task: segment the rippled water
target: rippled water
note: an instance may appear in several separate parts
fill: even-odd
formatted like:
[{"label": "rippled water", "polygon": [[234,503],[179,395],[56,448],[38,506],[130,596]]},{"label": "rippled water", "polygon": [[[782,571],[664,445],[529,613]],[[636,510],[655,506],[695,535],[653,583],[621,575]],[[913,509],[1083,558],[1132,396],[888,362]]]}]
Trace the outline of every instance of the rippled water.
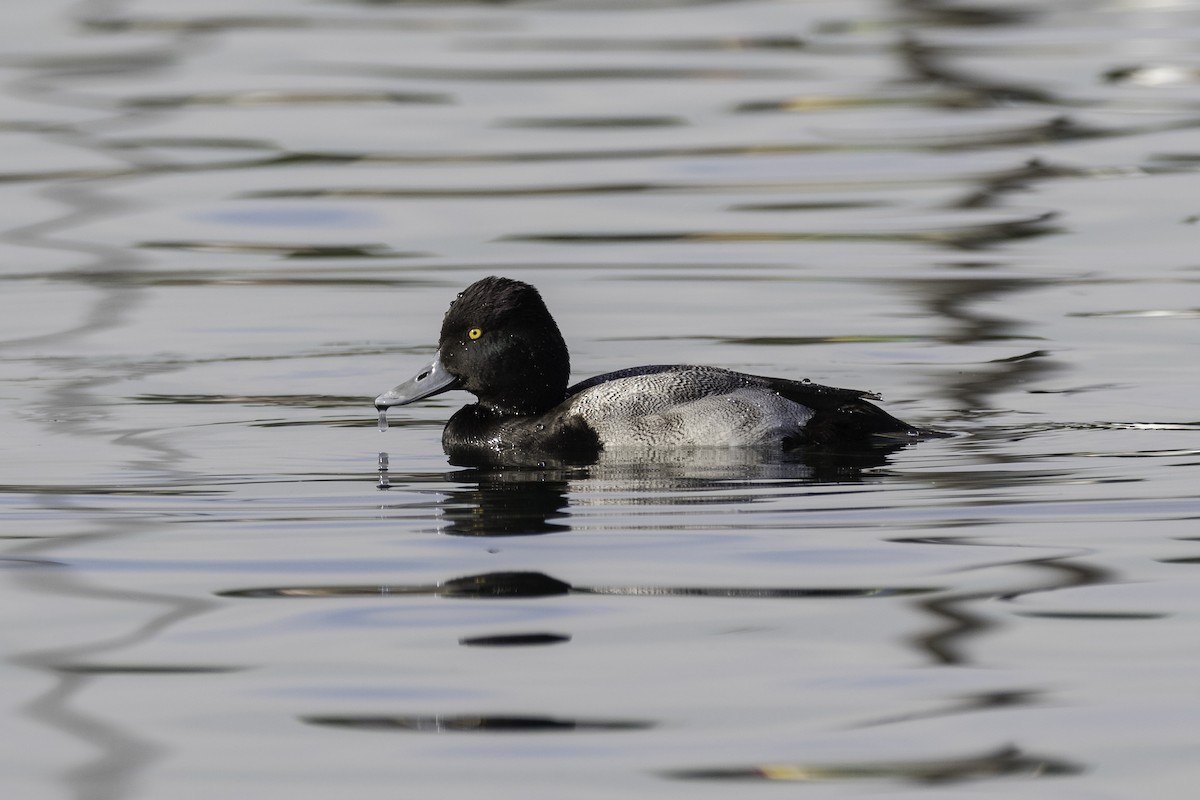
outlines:
[{"label": "rippled water", "polygon": [[[1200,427],[1195,408],[1200,226],[1200,4],[1193,2],[584,2],[510,3],[44,0],[0,9],[0,358],[2,431],[3,796],[17,798],[320,798],[351,793],[513,797],[725,797],[779,783],[812,796],[1121,798],[1194,796],[1200,705],[1196,702]],[[649,462],[538,470],[455,469],[440,451],[440,428],[465,394],[395,410],[381,435],[370,400],[426,362],[450,297],[487,273],[528,280],[540,287],[572,348],[575,379],[640,363],[703,363],[881,392],[892,414],[957,434],[865,459],[813,453],[782,461],[734,453],[665,454]]]}]

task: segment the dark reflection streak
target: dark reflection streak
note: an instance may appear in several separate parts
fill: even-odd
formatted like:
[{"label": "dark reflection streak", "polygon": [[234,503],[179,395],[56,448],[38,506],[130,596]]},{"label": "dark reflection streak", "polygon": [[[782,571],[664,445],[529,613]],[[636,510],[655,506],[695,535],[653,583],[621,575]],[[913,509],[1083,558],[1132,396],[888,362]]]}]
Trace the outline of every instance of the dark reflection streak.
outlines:
[{"label": "dark reflection streak", "polygon": [[359,258],[370,259],[387,258],[391,259],[420,257],[429,255],[425,253],[394,251],[384,244],[339,244],[335,245],[313,244],[278,244],[266,242],[248,242],[209,240],[180,240],[176,241],[144,241],[136,243],[137,248],[227,253],[244,253],[272,255],[287,259],[340,259]]},{"label": "dark reflection streak", "polygon": [[913,242],[966,250],[982,249],[1016,240],[1055,234],[1061,230],[1049,222],[1056,215],[1048,213],[1033,217],[985,224],[912,231],[877,232],[867,231],[838,233],[814,231],[653,231],[594,233],[517,234],[499,237],[498,241],[540,242],[558,244],[594,244],[640,242],[775,242],[794,241]]},{"label": "dark reflection streak", "polygon": [[853,144],[826,142],[808,144],[778,143],[684,147],[649,147],[617,149],[509,151],[505,152],[384,153],[354,154],[310,151],[292,153],[247,166],[264,166],[292,164],[357,163],[410,164],[533,163],[576,161],[627,160],[658,158],[690,158],[753,155],[779,155],[840,152],[849,150],[870,151],[895,151],[897,147],[894,141],[887,144]]},{"label": "dark reflection streak", "polygon": [[[955,140],[938,137],[930,140],[840,141],[813,143],[772,143],[693,147],[490,152],[362,153],[306,151],[282,152],[273,155],[196,163],[175,162],[125,168],[53,170],[0,173],[0,183],[35,182],[72,179],[83,180],[145,176],[161,172],[192,173],[314,165],[389,164],[506,164],[721,157],[742,157],[849,152],[945,152],[1043,143],[1046,139],[1037,130],[1023,129],[994,138],[969,137]],[[677,184],[640,186],[632,183],[609,191],[654,191],[677,192],[704,191],[743,192],[753,190],[799,190],[814,186],[820,189],[954,184],[960,179],[949,176],[942,178],[919,177],[895,180],[869,179],[847,179],[836,181],[741,184]],[[1152,126],[1137,130],[1109,131],[1106,135],[1114,137],[1200,127],[1200,120]],[[1169,166],[1144,170],[1154,174],[1179,174],[1199,171],[1200,166],[1188,160],[1173,160]],[[396,196],[473,196],[475,190],[447,190],[398,190]],[[508,196],[504,190],[478,189],[479,196]],[[242,195],[250,197],[285,196],[289,195],[256,193]],[[389,190],[380,190],[378,196],[389,197]],[[350,189],[346,196],[354,196],[358,190]],[[325,196],[322,192],[308,196]]]},{"label": "dark reflection streak", "polygon": [[[917,601],[914,605],[940,621],[935,629],[912,638],[910,643],[936,663],[946,665],[959,665],[973,663],[965,651],[970,640],[999,627],[1000,623],[991,616],[971,610],[971,606],[983,601],[1010,601],[1030,594],[1116,582],[1117,575],[1111,571],[1059,557],[1050,557],[980,565],[979,569],[1006,568],[1014,567],[1050,570],[1054,577],[1039,586],[1027,586],[1007,592],[975,592],[953,593]],[[931,537],[926,543],[965,546],[988,546],[958,539],[939,540]]]},{"label": "dark reflection streak", "polygon": [[183,94],[177,95],[145,95],[128,98],[121,101],[122,107],[138,109],[175,109],[190,106],[223,106],[240,108],[255,107],[291,107],[317,105],[350,105],[361,106],[374,103],[393,104],[445,104],[452,101],[451,96],[440,93],[357,92],[254,90],[240,92]]},{"label": "dark reflection streak", "polygon": [[689,124],[681,117],[642,115],[644,116],[572,117],[529,117],[501,119],[493,123],[498,127],[573,130],[577,129],[587,130],[596,129],[632,129],[670,127],[676,127]]},{"label": "dark reflection streak", "polygon": [[1053,178],[1068,177],[1080,177],[1088,174],[1088,170],[1050,164],[1034,157],[1022,166],[1008,172],[998,173],[983,181],[981,186],[950,206],[958,208],[980,208],[994,206],[1003,195],[1014,192],[1028,190],[1032,184]]},{"label": "dark reflection streak", "polygon": [[[132,402],[145,404],[196,405],[224,404],[272,407],[292,407],[318,409],[353,407],[363,404],[361,396],[311,395],[276,395],[258,396],[236,395],[135,395],[128,398]],[[344,357],[345,353],[332,355]]]},{"label": "dark reflection streak", "polygon": [[[73,572],[56,570],[21,575],[17,580],[30,594],[44,594],[59,599],[70,597],[90,602],[103,601],[139,604],[143,609],[164,608],[146,623],[126,633],[89,644],[17,654],[8,659],[13,663],[54,677],[54,685],[23,708],[28,716],[94,747],[99,752],[92,760],[64,771],[64,778],[78,800],[120,800],[132,796],[138,775],[164,754],[164,747],[136,735],[120,725],[79,709],[77,699],[95,681],[109,671],[86,663],[99,654],[118,651],[153,639],[164,631],[184,620],[202,614],[215,605],[212,601],[163,594],[87,586]],[[96,533],[70,538],[96,540]],[[44,551],[45,542],[30,546]],[[54,543],[65,547],[69,541],[61,539]]]},{"label": "dark reflection streak", "polygon": [[94,3],[82,13],[76,15],[77,24],[89,31],[100,33],[159,32],[183,34],[214,33],[255,30],[281,31],[300,30],[368,30],[389,29],[401,31],[423,30],[444,32],[449,29],[473,32],[490,32],[506,29],[508,24],[492,19],[463,17],[451,21],[444,17],[426,19],[410,16],[396,18],[376,15],[368,17],[341,17],[329,15],[251,14],[225,14],[181,16],[175,17],[120,13],[107,3],[102,6]]},{"label": "dark reflection streak", "polygon": [[991,598],[991,593],[978,594],[958,594],[917,602],[916,606],[939,621],[934,631],[911,638],[912,645],[935,663],[948,666],[970,663],[970,659],[961,652],[967,639],[979,635],[997,626],[988,617],[966,611],[967,604]]},{"label": "dark reflection streak", "polygon": [[[930,179],[919,177],[889,181],[878,180],[796,181],[703,183],[699,182],[618,182],[581,184],[451,187],[414,186],[410,187],[322,187],[243,191],[238,197],[244,199],[413,198],[446,199],[637,193],[734,193],[820,190],[829,188],[862,189],[898,185],[908,187],[942,184],[975,183],[980,186],[950,208],[988,207],[1001,194],[1026,188],[1036,181],[1064,177],[1126,175],[1136,171],[1175,174],[1200,170],[1200,163],[1174,163],[1169,169],[1117,168],[1109,170],[1084,169],[1050,163],[1034,158],[1012,169]],[[885,207],[890,203],[874,200],[829,201],[739,204],[729,207],[737,211],[784,211],[828,210]],[[389,158],[381,154],[363,158]]]},{"label": "dark reflection streak", "polygon": [[216,594],[222,597],[255,598],[306,598],[432,596],[474,599],[497,598],[536,598],[574,594],[645,597],[649,596],[772,599],[848,599],[892,597],[939,592],[935,587],[665,587],[639,586],[576,586],[540,572],[501,571],[458,577],[434,584],[412,584],[270,587],[221,591]]},{"label": "dark reflection streak", "polygon": [[[134,270],[121,270],[92,272],[73,270],[38,273],[11,273],[0,276],[0,282],[41,281],[57,281],[87,285],[112,285],[119,284],[143,287],[247,285],[262,286],[329,286],[352,287],[357,286],[402,288],[435,283],[398,277],[354,277],[338,274],[312,275],[297,275],[298,270],[288,270],[287,274],[264,272],[221,270],[173,270],[169,272],[145,272]],[[269,355],[233,357],[224,360],[233,361],[302,359],[316,357],[344,356],[348,353],[311,353],[307,354]],[[206,359],[198,359],[195,364]]]},{"label": "dark reflection streak", "polygon": [[522,634],[503,634],[468,637],[460,637],[459,644],[464,646],[487,647],[508,647],[543,646],[569,643],[573,639],[570,635],[551,633],[524,633]]},{"label": "dark reflection streak", "polygon": [[1032,24],[1032,18],[1038,16],[1035,6],[1010,4],[1006,5],[980,3],[976,4],[957,3],[944,0],[898,0],[898,4],[904,11],[907,19],[919,24],[961,27],[994,27]]},{"label": "dark reflection streak", "polygon": [[[126,205],[114,198],[79,184],[64,184],[46,186],[41,193],[48,198],[68,208],[68,212],[60,216],[6,231],[3,237],[5,241],[24,247],[79,253],[89,257],[88,270],[128,269],[137,258],[124,249],[101,244],[64,239],[54,235],[60,231],[88,223],[126,211]],[[136,294],[127,286],[97,287],[97,299],[80,322],[49,333],[0,341],[0,349],[39,343],[47,343],[84,336],[122,325],[125,314],[136,304]]]},{"label": "dark reflection streak", "polygon": [[559,718],[536,715],[501,714],[483,715],[446,714],[440,715],[318,715],[301,717],[302,721],[309,724],[361,730],[404,731],[431,733],[472,732],[613,731],[647,730],[655,726],[653,722],[637,720]]},{"label": "dark reflection streak", "polygon": [[1111,570],[1060,558],[1016,562],[1021,566],[1045,569],[1057,577],[1043,589],[1025,589],[1008,594],[999,595],[998,599],[1008,601],[1040,592],[1117,583],[1119,578],[1119,574]]},{"label": "dark reflection streak", "polygon": [[[1024,278],[988,278],[974,277],[970,279],[908,282],[902,285],[924,306],[928,316],[949,322],[955,325],[939,337],[948,344],[967,345],[989,341],[1015,341],[1031,337],[1021,335],[1020,325],[1012,320],[987,315],[972,308],[978,303],[1044,286],[1046,281]],[[941,374],[943,392],[950,397],[961,415],[970,418],[992,407],[990,396],[1020,386],[1028,388],[1036,385],[1038,379],[1059,368],[1048,351],[1038,350],[1012,358],[999,359],[976,365],[973,369],[962,367]]]},{"label": "dark reflection streak", "polygon": [[[72,738],[96,753],[87,763],[62,770],[61,777],[70,792],[81,800],[122,800],[133,795],[138,776],[162,754],[162,747],[135,734],[119,716],[108,718],[81,710],[80,697],[105,671],[103,666],[87,663],[91,658],[149,641],[168,628],[215,605],[210,600],[87,585],[73,570],[21,570],[14,581],[32,596],[47,596],[58,602],[137,604],[149,620],[127,632],[88,644],[16,653],[8,661],[48,677],[53,686],[24,707],[25,715]],[[140,261],[123,247],[79,238],[66,238],[64,232],[128,210],[128,204],[103,192],[103,186],[74,182],[43,186],[40,194],[65,209],[60,215],[4,232],[4,240],[19,246],[75,254],[83,258],[79,283],[91,289],[92,299],[79,318],[51,318],[61,326],[47,333],[0,342],[2,349],[47,343],[66,346],[98,332],[121,326],[139,298],[138,285],[87,279],[87,275],[132,271]],[[28,409],[58,436],[97,437],[135,450],[142,457],[130,460],[133,470],[161,472],[179,460],[179,452],[149,437],[129,437],[103,426],[104,409],[93,402],[96,386],[146,374],[153,369],[137,363],[113,370],[113,365],[88,362],[86,371],[79,368],[84,359],[41,360],[42,367],[64,375]],[[175,47],[143,53],[51,60],[31,66],[41,72],[6,85],[6,91],[40,102],[85,109],[112,109],[109,100],[69,90],[69,79],[101,73],[127,76],[163,68],[188,55],[192,43],[174,42]],[[108,170],[79,170],[72,177],[96,179],[146,174],[155,164],[141,153],[108,146],[99,135],[102,130],[134,121],[137,115],[120,113],[46,134],[45,138],[125,163],[127,167]],[[94,516],[84,533],[31,542],[13,550],[40,557],[83,541],[93,544],[138,533],[139,523],[129,518],[110,520]],[[56,492],[34,492],[39,507],[83,518],[83,511],[60,486]]]},{"label": "dark reflection streak", "polygon": [[[153,46],[140,50],[125,50],[110,54],[62,55],[31,56],[4,59],[4,66],[18,66],[23,69],[37,71],[36,75],[5,86],[7,92],[13,86],[18,94],[33,95],[43,88],[49,88],[56,93],[56,100],[71,99],[82,105],[93,107],[102,101],[95,97],[71,94],[57,85],[64,76],[85,75],[90,76],[148,71],[168,68],[181,60],[178,48]],[[75,128],[68,126],[42,127],[45,132],[74,132]]]},{"label": "dark reflection streak", "polygon": [[1030,690],[1008,690],[967,695],[959,701],[941,708],[877,718],[847,726],[850,729],[863,728],[933,719],[962,714],[971,714],[984,711],[1036,705],[1041,701],[1042,693]]},{"label": "dark reflection streak", "polygon": [[1164,619],[1172,615],[1163,613],[1145,612],[1059,612],[1045,611],[1043,612],[1017,612],[1017,616],[1040,619],[1087,620],[1106,621],[1137,620],[1151,620]]},{"label": "dark reflection streak", "polygon": [[517,69],[462,69],[407,66],[382,66],[324,62],[305,66],[318,74],[341,74],[407,80],[483,82],[510,82],[631,81],[657,80],[672,81],[697,80],[793,80],[812,77],[809,70],[706,66],[702,67],[652,67],[648,66],[575,68],[565,67]]},{"label": "dark reflection streak", "polygon": [[577,184],[554,186],[483,187],[462,189],[448,188],[368,188],[260,190],[242,193],[239,197],[247,199],[298,199],[339,197],[356,198],[419,198],[444,199],[573,195],[630,194],[649,192],[693,191],[710,188],[679,184],[626,183],[604,183],[600,184]]},{"label": "dark reflection streak", "polygon": [[[954,324],[954,328],[941,336],[941,340],[948,344],[972,344],[984,341],[1007,340],[1018,338],[1018,323],[1012,320],[988,315],[974,309],[977,304],[1044,286],[1047,282],[1034,279],[1002,277],[998,278],[973,277],[968,279],[946,279],[937,281],[911,282],[904,284],[912,291],[921,297],[921,301],[930,315]],[[969,391],[968,386],[963,386],[959,393],[964,407],[979,407],[982,403],[979,390]],[[1003,385],[1013,382],[1002,378],[991,381],[991,375],[981,390],[990,390],[992,383]]]},{"label": "dark reflection streak", "polygon": [[881,761],[865,761],[838,763],[818,763],[802,762],[759,764],[729,767],[709,767],[675,770],[664,773],[667,777],[691,780],[755,780],[809,782],[838,780],[891,779],[930,785],[939,785],[957,781],[993,779],[1006,776],[1041,777],[1080,774],[1084,769],[1081,765],[1058,758],[1028,754],[1014,747],[1006,747],[993,752],[974,757],[891,762]]},{"label": "dark reflection streak", "polygon": [[597,52],[742,51],[759,50],[798,50],[809,46],[805,39],[793,36],[761,36],[718,38],[631,38],[545,37],[539,38],[506,36],[470,39],[462,44],[462,49],[483,52],[513,51],[574,52],[586,51]]},{"label": "dark reflection streak", "polygon": [[897,51],[903,65],[917,78],[970,93],[975,104],[982,105],[1017,102],[1061,106],[1070,105],[1062,99],[1047,91],[1034,86],[1013,82],[1003,83],[987,80],[950,67],[943,58],[944,54],[938,47],[924,44],[911,35],[899,46]]}]

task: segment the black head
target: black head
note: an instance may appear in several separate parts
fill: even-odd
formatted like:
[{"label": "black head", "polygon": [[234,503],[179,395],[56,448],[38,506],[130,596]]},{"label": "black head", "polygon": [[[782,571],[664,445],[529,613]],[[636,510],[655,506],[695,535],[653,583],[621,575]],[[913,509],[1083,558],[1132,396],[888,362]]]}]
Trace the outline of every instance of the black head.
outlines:
[{"label": "black head", "polygon": [[487,277],[469,286],[452,303],[443,320],[438,347],[439,359],[447,371],[458,379],[458,385],[477,396],[481,404],[504,413],[531,414],[543,412],[564,401],[570,370],[568,350],[557,326],[536,289],[526,283],[499,277]]}]

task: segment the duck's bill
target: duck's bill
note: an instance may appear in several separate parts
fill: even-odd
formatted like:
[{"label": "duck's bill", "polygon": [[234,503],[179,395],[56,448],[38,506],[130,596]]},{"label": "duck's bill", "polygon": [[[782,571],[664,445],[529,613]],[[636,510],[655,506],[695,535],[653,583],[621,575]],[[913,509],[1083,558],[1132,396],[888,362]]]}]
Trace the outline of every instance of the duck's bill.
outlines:
[{"label": "duck's bill", "polygon": [[437,356],[432,362],[411,379],[378,396],[375,400],[375,407],[381,411],[389,407],[408,404],[456,388],[459,380],[448,372]]}]

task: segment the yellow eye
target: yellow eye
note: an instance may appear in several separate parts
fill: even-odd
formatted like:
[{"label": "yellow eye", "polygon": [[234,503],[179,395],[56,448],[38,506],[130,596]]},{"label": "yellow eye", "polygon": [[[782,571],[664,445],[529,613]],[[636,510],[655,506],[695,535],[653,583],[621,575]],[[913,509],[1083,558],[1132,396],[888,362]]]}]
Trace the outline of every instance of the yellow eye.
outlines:
[{"label": "yellow eye", "polygon": [[482,336],[483,332],[480,328],[473,328],[468,331],[468,337],[472,340],[477,340]]}]

